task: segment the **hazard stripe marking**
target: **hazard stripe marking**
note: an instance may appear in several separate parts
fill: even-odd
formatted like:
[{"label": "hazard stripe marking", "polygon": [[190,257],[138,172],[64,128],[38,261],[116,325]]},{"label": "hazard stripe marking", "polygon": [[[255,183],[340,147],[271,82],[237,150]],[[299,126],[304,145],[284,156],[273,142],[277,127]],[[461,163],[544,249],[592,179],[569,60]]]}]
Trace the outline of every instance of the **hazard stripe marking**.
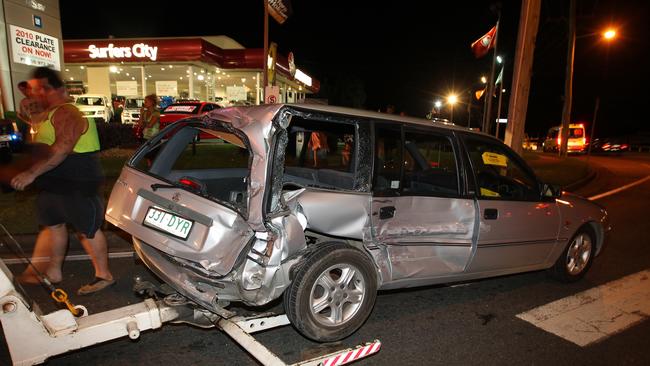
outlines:
[{"label": "hazard stripe marking", "polygon": [[650,270],[645,270],[571,296],[547,304],[517,315],[517,317],[530,323],[542,329],[583,347],[602,340],[649,318],[650,314]]},{"label": "hazard stripe marking", "polygon": [[338,366],[350,363],[357,360],[371,355],[378,352],[381,347],[381,343],[378,339],[372,343],[365,346],[359,347],[355,349],[344,352],[338,354],[332,358],[326,359],[322,362],[324,366]]}]

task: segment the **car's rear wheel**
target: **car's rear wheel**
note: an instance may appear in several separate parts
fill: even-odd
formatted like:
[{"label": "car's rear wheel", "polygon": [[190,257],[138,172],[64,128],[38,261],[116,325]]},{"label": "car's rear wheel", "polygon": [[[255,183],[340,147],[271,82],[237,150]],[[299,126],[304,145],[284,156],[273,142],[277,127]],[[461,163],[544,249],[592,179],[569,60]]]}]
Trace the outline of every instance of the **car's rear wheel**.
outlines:
[{"label": "car's rear wheel", "polygon": [[365,322],[372,310],[376,298],[377,286],[376,270],[368,256],[359,250],[341,243],[325,243],[308,257],[298,270],[290,286],[284,292],[284,306],[287,316],[296,329],[309,339],[322,342],[329,342],[342,339],[352,334]]},{"label": "car's rear wheel", "polygon": [[586,226],[579,229],[569,242],[562,254],[551,269],[551,273],[554,278],[563,282],[575,282],[582,278],[590,268],[593,262],[596,248],[596,238],[593,230],[590,226]]}]

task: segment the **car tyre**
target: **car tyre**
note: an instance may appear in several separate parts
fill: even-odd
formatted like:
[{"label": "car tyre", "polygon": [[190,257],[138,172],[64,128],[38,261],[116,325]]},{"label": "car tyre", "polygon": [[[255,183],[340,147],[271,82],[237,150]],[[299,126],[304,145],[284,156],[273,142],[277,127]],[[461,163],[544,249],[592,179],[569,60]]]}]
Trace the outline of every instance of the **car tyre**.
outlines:
[{"label": "car tyre", "polygon": [[596,250],[596,237],[592,228],[588,226],[584,226],[578,230],[574,236],[573,236],[553,267],[549,270],[552,277],[559,281],[569,283],[578,281],[585,275],[590,268],[593,262]]},{"label": "car tyre", "polygon": [[315,341],[328,342],[340,340],[350,335],[360,328],[370,315],[376,299],[377,287],[377,276],[375,266],[367,255],[358,249],[345,244],[332,242],[322,244],[302,262],[295,275],[291,284],[284,292],[284,306],[287,317],[295,328],[306,337]]}]

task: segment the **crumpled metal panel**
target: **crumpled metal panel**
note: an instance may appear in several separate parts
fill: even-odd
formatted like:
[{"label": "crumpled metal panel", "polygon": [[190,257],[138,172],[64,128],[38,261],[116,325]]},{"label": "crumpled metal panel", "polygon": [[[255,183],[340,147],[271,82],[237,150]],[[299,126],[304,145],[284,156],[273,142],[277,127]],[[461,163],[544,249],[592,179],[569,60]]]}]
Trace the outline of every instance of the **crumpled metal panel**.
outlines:
[{"label": "crumpled metal panel", "polygon": [[363,234],[369,226],[370,194],[347,192],[325,191],[313,189],[314,190],[307,190],[297,197],[297,212],[303,214],[306,218],[308,229],[328,235],[348,238],[358,240],[364,240]]},{"label": "crumpled metal panel", "polygon": [[256,250],[250,252],[241,274],[242,292],[242,300],[252,305],[263,305],[280,296],[284,290],[290,283],[288,271],[291,266],[292,262],[284,263],[290,258],[306,247],[306,243],[302,224],[294,214],[273,218],[269,224],[272,234],[264,238],[259,239],[252,247]]},{"label": "crumpled metal panel", "polygon": [[[373,236],[376,243],[383,252],[375,253],[375,259],[386,258],[389,262],[389,271],[385,271],[384,280],[381,288],[390,288],[395,281],[400,281],[400,286],[409,286],[409,282],[440,276],[450,275],[460,273],[466,268],[472,254],[473,237],[475,233],[476,211],[473,199],[467,199],[407,196],[408,197],[374,197],[372,205]],[[384,206],[394,208],[394,217],[382,219],[379,213]],[[387,267],[378,261],[380,268]]]},{"label": "crumpled metal panel", "polygon": [[400,242],[441,241],[448,244],[453,243],[470,243],[473,235],[475,218],[475,208],[473,200],[467,199],[439,198],[411,196],[413,197],[383,198],[375,198],[376,207],[385,206],[392,206],[396,208],[395,218],[385,220],[375,219],[375,234],[378,240],[385,243]]},{"label": "crumpled metal panel", "polygon": [[195,262],[218,275],[224,275],[231,271],[239,254],[245,247],[253,233],[243,219],[230,209],[209,200],[181,190],[159,190],[152,194],[171,203],[180,205],[201,213],[207,213],[212,221],[211,227],[197,222],[186,240],[174,238],[143,225],[142,223],[149,207],[157,204],[138,194],[142,190],[150,190],[150,184],[163,182],[129,167],[125,167],[122,172],[111,194],[106,215],[107,220],[135,237],[168,254]]},{"label": "crumpled metal panel", "polygon": [[249,186],[249,193],[248,222],[255,231],[266,231],[263,219],[263,204],[265,187],[268,173],[267,168],[270,146],[269,142],[274,130],[272,121],[283,105],[264,105],[247,108],[227,108],[214,110],[207,115],[204,120],[208,123],[212,120],[229,123],[247,135],[251,151],[251,172]]}]

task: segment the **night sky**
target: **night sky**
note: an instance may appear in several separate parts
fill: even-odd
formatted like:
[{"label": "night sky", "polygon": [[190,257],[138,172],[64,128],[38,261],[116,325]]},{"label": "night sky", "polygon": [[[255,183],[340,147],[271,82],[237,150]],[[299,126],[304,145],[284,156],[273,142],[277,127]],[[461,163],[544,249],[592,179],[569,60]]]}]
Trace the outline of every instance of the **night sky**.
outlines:
[{"label": "night sky", "polygon": [[[470,92],[478,89],[480,76],[488,74],[492,53],[478,60],[473,57],[469,45],[489,30],[497,21],[497,8],[501,8],[501,16],[498,53],[505,57],[504,87],[509,91],[516,43],[520,8],[520,1],[481,1],[344,1],[292,0],[293,14],[282,26],[270,19],[270,40],[278,43],[280,53],[294,52],[297,66],[321,81],[323,94],[333,94],[342,87],[356,90],[355,95],[361,94],[364,108],[383,111],[388,103],[409,115],[424,116],[432,107],[433,101],[455,90],[466,104]],[[577,34],[581,36],[576,42],[573,121],[591,122],[596,96],[602,97],[596,136],[618,136],[650,132],[650,123],[645,106],[649,104],[649,7],[646,1],[578,0]],[[103,3],[100,9],[88,9],[88,2],[66,0],[60,2],[64,39],[105,38],[127,38],[227,35],[248,48],[263,48],[263,9],[261,0],[231,1],[186,1],[157,3],[115,0]],[[534,63],[526,130],[532,136],[542,136],[549,127],[559,124],[561,119],[566,59],[569,0],[543,0]],[[618,27],[619,36],[614,43],[604,44],[597,35],[590,35],[611,24]],[[467,119],[467,104],[455,107],[455,123],[464,124]]]}]

